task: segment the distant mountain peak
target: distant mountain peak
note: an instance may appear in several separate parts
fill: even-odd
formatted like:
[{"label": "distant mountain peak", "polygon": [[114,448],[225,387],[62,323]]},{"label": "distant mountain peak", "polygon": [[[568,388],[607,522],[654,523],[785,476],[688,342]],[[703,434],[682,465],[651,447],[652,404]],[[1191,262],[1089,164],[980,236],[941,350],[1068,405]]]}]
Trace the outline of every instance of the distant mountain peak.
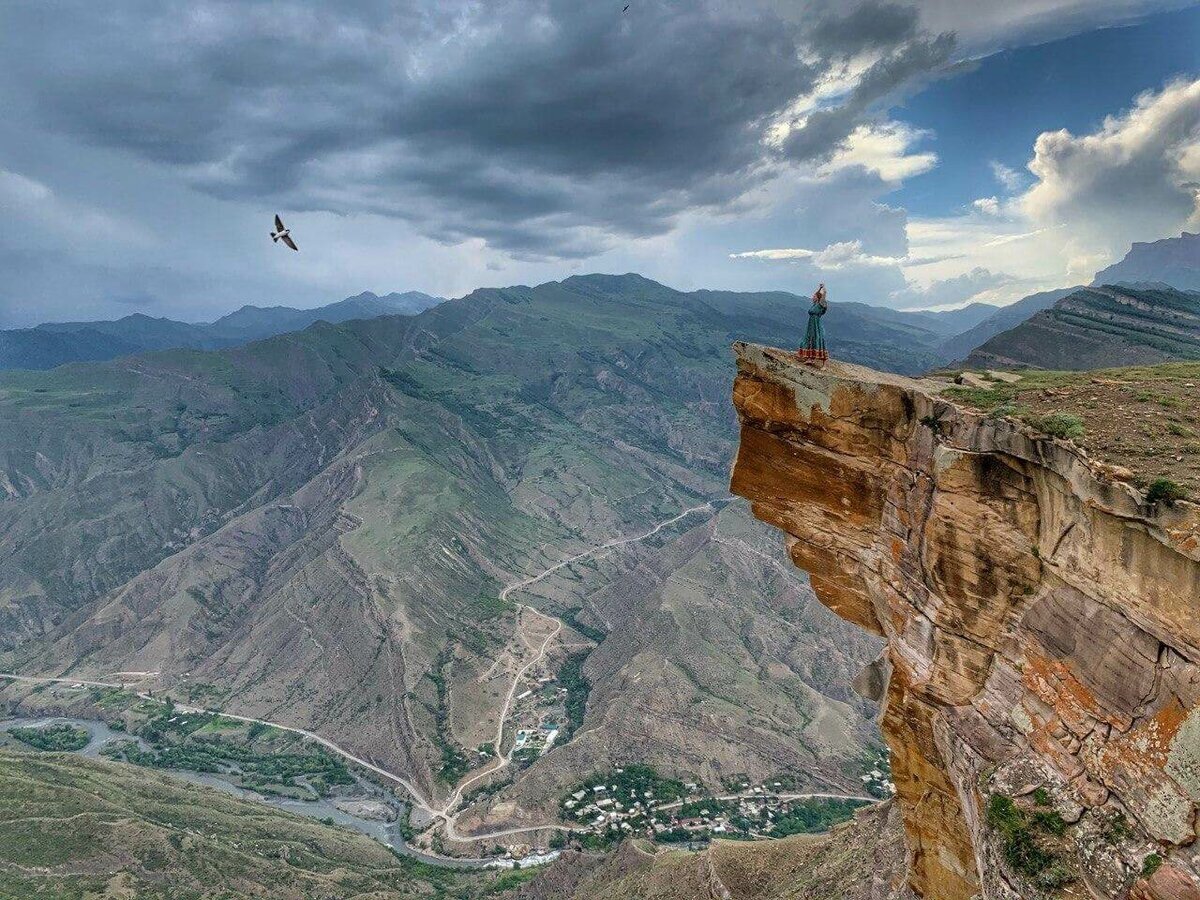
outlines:
[{"label": "distant mountain peak", "polygon": [[1135,242],[1121,261],[1098,272],[1092,285],[1121,284],[1167,285],[1180,290],[1200,290],[1200,233],[1184,232],[1178,237],[1167,238],[1151,242]]},{"label": "distant mountain peak", "polygon": [[1131,253],[1144,249],[1157,246],[1163,248],[1191,248],[1191,252],[1200,252],[1200,233],[1194,233],[1182,231],[1179,237],[1166,238],[1155,241],[1135,242],[1131,245]]},{"label": "distant mountain peak", "polygon": [[580,284],[607,289],[611,289],[615,287],[634,288],[652,287],[658,289],[675,290],[654,280],[637,273],[630,272],[625,274],[592,273],[570,276],[562,280],[562,285],[576,285]]},{"label": "distant mountain peak", "polygon": [[300,309],[281,305],[264,307],[247,304],[211,323],[192,324],[136,312],[115,320],[47,323],[32,328],[0,331],[0,370],[13,368],[44,369],[74,361],[98,361],[145,351],[181,348],[210,350],[233,346],[283,333],[301,330],[322,319],[332,323],[390,315],[414,315],[439,304],[444,299],[415,291],[391,293],[382,298],[369,290],[358,295],[314,309]]}]

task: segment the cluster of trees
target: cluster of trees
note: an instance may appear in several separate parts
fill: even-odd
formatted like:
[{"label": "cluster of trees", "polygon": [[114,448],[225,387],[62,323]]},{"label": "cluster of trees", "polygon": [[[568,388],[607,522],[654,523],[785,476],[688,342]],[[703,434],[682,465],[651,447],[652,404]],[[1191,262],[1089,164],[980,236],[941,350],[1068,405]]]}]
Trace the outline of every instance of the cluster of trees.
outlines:
[{"label": "cluster of trees", "polygon": [[443,670],[451,659],[452,651],[448,648],[444,648],[435,660],[428,675],[436,689],[436,706],[431,712],[435,720],[434,738],[442,758],[442,764],[437,774],[439,780],[447,784],[455,784],[468,769],[468,760],[464,751],[454,742],[449,726],[449,707],[448,688]]},{"label": "cluster of trees", "polygon": [[260,749],[258,739],[273,732],[268,726],[251,725],[245,740],[231,739],[203,731],[221,724],[220,717],[212,714],[176,714],[173,704],[167,702],[160,712],[137,730],[138,735],[149,744],[147,748],[132,740],[111,744],[102,752],[107,756],[147,767],[183,770],[216,774],[236,771],[243,783],[265,792],[273,788],[298,788],[297,778],[303,776],[319,794],[327,793],[331,785],[351,785],[356,781],[340,757],[314,745],[285,750]]},{"label": "cluster of trees", "polygon": [[589,652],[584,652],[568,657],[559,671],[558,676],[560,685],[566,689],[565,708],[567,720],[562,727],[558,742],[565,743],[582,724],[586,713],[586,706],[591,686],[589,680],[582,674],[582,668]]},{"label": "cluster of trees", "polygon": [[20,727],[10,729],[8,733],[22,743],[40,750],[56,752],[69,752],[83,749],[90,742],[90,735],[87,730],[67,724],[56,724],[30,728]]},{"label": "cluster of trees", "polygon": [[864,805],[863,801],[832,798],[814,798],[793,803],[783,815],[777,817],[770,833],[774,837],[782,837],[799,833],[809,833],[826,831],[834,825],[852,818],[855,810]]}]

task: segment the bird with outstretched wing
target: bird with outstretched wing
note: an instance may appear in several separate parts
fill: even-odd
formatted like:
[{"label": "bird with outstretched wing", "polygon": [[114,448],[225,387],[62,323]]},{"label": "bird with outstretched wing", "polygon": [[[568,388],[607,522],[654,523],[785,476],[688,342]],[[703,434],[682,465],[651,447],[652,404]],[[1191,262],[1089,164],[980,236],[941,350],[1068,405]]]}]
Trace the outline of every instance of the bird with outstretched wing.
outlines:
[{"label": "bird with outstretched wing", "polygon": [[298,247],[291,236],[290,230],[285,227],[280,217],[277,213],[274,220],[275,224],[275,230],[270,235],[273,242],[278,242],[282,240],[284,244],[293,250],[298,252]]}]

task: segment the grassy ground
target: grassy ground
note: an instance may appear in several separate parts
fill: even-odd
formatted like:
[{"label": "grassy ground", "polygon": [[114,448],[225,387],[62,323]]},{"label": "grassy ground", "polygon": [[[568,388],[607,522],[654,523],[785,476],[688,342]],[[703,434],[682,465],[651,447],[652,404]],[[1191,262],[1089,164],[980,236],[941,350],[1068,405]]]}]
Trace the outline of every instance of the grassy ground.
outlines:
[{"label": "grassy ground", "polygon": [[435,868],[396,856],[385,847],[351,830],[329,826],[132,767],[58,754],[0,752],[0,898],[198,898],[261,897],[284,898],[474,898],[494,895],[524,873],[461,873]]},{"label": "grassy ground", "polygon": [[1158,479],[1166,479],[1182,487],[1194,498],[1200,494],[1200,363],[1186,362],[1151,366],[1076,372],[1027,371],[1016,382],[990,381],[986,387],[955,387],[945,390],[944,396],[968,406],[1001,415],[1009,415],[1048,431],[1063,430],[1096,459],[1132,470],[1137,484],[1146,489]]},{"label": "grassy ground", "polygon": [[686,900],[719,895],[722,888],[740,900],[890,900],[902,896],[905,852],[898,812],[891,803],[861,813],[855,820],[824,835],[798,835],[773,841],[718,841],[700,853],[676,850],[654,854],[646,844],[636,841],[627,842],[614,854],[601,858],[569,853],[516,894],[520,900]]}]

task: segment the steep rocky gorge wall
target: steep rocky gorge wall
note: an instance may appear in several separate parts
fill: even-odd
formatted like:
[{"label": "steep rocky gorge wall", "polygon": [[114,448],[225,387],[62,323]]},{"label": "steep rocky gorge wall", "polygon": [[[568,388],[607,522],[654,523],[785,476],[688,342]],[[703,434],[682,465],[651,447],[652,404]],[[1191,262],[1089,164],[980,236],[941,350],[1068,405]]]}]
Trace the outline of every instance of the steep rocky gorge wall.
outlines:
[{"label": "steep rocky gorge wall", "polygon": [[[938,386],[834,362],[825,370],[807,369],[782,352],[738,343],[734,400],[742,425],[731,489],[752,501],[755,516],[786,531],[794,563],[810,573],[815,593],[832,611],[889,641],[872,681],[886,694],[883,721],[909,848],[909,882],[917,895],[944,900],[1055,895],[1154,898],[1200,897],[1195,841],[1200,785],[1200,517],[1195,506],[1148,507],[1135,491],[1068,443],[1033,434],[1017,422],[967,411],[938,396]],[[988,806],[1010,801],[1009,832],[989,822]]]}]

